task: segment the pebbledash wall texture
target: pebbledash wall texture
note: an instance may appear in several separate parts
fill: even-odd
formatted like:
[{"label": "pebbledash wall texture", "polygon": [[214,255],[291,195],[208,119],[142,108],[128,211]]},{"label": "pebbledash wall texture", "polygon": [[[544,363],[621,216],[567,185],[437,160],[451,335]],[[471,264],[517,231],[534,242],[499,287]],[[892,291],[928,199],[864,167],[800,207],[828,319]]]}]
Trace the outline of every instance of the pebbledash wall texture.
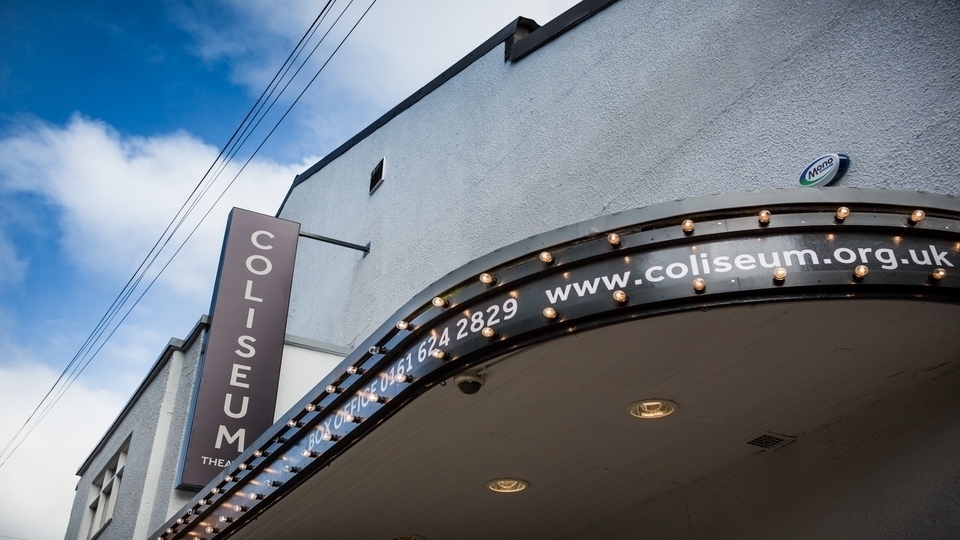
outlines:
[{"label": "pebbledash wall texture", "polygon": [[[105,539],[144,538],[152,532],[151,526],[163,522],[167,516],[188,501],[192,494],[173,491],[179,455],[179,443],[185,426],[204,335],[209,323],[205,316],[184,340],[172,339],[119,418],[78,472],[80,479],[65,539],[87,539],[93,537]],[[99,491],[93,485],[102,481],[98,478],[122,450],[126,457],[109,522],[93,523],[95,512],[87,511]]]},{"label": "pebbledash wall texture", "polygon": [[[112,539],[145,538],[196,494],[192,491],[174,489],[180,464],[203,345],[209,326],[209,318],[204,316],[183,340],[172,338],[137,390],[98,445],[78,470],[79,479],[65,539]],[[288,409],[350,351],[345,348],[289,335],[285,338],[275,418]],[[102,490],[104,470],[117,471],[113,463],[121,452],[125,458],[118,486],[99,503],[109,506],[108,518],[96,520],[97,513],[89,508]]]},{"label": "pebbledash wall texture", "polygon": [[[587,219],[660,202],[706,194],[798,186],[799,172],[820,154],[840,151],[851,156],[851,169],[838,185],[960,194],[960,5],[955,2],[653,2],[620,0],[515,63],[506,62],[499,46],[315,172],[306,172],[292,191],[278,216],[303,223],[301,229],[373,247],[368,257],[315,243],[301,242],[289,321],[293,333],[344,345],[358,343],[410,298],[443,275],[473,259],[531,235]],[[368,196],[368,173],[385,156],[386,180],[376,192]]]},{"label": "pebbledash wall texture", "polygon": [[[412,104],[405,104],[297,178],[277,217],[302,223],[301,230],[371,247],[369,255],[308,240],[299,244],[287,332],[351,350],[421,290],[465,263],[530,236],[573,223],[665,201],[715,193],[796,187],[800,171],[822,153],[843,152],[853,161],[840,186],[960,194],[960,2],[908,1],[713,2],[620,0],[615,2],[585,1],[579,8],[596,8],[580,23],[562,30],[520,59],[506,60],[502,41],[478,49],[465,67]],[[179,450],[200,340],[195,340],[172,356],[83,469],[67,539],[90,538],[83,515],[91,482],[136,428],[148,436],[132,438],[113,525],[104,528],[98,538],[146,538],[193,495],[172,491]],[[927,466],[957,479],[956,455],[938,445]],[[924,433],[943,441],[957,440],[958,424],[939,417]],[[731,511],[710,501],[688,500],[703,521]],[[845,535],[854,531],[830,514],[830,522],[814,534]],[[370,194],[369,172],[385,158],[385,181]],[[685,499],[682,488],[653,502],[648,511]],[[662,522],[663,536],[680,536],[690,522]],[[282,389],[279,400],[295,405],[305,388]],[[758,470],[786,474],[775,453]],[[817,435],[825,452],[836,447],[829,430]],[[746,537],[766,529],[747,519],[741,529]],[[939,508],[958,491],[947,489],[929,506]],[[782,514],[776,524],[802,522],[800,514]],[[943,523],[925,530],[947,532],[957,515]],[[746,495],[738,501],[761,505],[760,495]],[[919,457],[904,450],[901,466]],[[872,500],[865,493],[852,493],[853,500]],[[865,469],[861,476],[876,475],[878,465]],[[773,505],[770,513],[784,512],[782,505]],[[596,531],[598,537],[624,531]],[[736,467],[719,474],[742,474]],[[880,491],[895,489],[882,481]],[[955,384],[955,376],[937,384]]]}]

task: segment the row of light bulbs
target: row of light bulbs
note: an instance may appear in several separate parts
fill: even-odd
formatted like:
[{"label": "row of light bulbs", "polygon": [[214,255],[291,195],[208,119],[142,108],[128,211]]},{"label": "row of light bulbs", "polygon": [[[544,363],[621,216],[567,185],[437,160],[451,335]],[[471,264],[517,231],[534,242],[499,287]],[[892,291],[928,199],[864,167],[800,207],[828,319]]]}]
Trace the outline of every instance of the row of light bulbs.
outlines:
[{"label": "row of light bulbs", "polygon": [[[304,427],[302,422],[295,418],[289,420],[286,424],[288,428],[294,429]],[[344,415],[344,420],[349,423],[359,424],[363,419],[352,414]],[[365,398],[374,403],[384,403],[386,399],[375,394],[368,394]],[[329,432],[321,434],[321,440],[328,442],[333,442],[337,440],[338,436]],[[346,371],[349,375],[363,374],[364,370],[357,366],[349,366]],[[200,511],[187,511],[187,515],[176,520],[176,525],[184,525],[192,514]],[[253,465],[245,461],[237,465],[238,472],[252,469]],[[315,458],[319,456],[319,452],[305,450],[300,454],[306,458]],[[254,458],[261,458],[269,455],[268,451],[258,448],[253,454]],[[233,506],[234,513],[242,513],[249,509],[245,506],[238,504]],[[342,390],[335,385],[330,385],[325,388],[327,393],[338,393]],[[267,487],[277,487],[283,484],[279,481],[269,480],[264,483]],[[313,412],[317,410],[317,404],[310,403],[305,406],[305,412]],[[405,375],[395,377],[398,382],[411,382],[413,378]],[[255,501],[263,498],[260,494],[252,492],[247,495],[250,500]],[[234,520],[225,514],[218,518],[220,523],[229,523]],[[211,489],[211,495],[218,495],[226,490],[218,486]],[[224,478],[224,482],[231,483],[237,480],[236,476],[227,474]],[[298,472],[300,467],[285,466],[284,471],[293,473]],[[207,498],[201,498],[198,502],[198,506],[207,506],[211,501]],[[209,526],[204,530],[208,533],[215,533],[220,531],[217,527]],[[177,530],[172,527],[165,530],[167,534],[173,534]],[[278,437],[275,442],[283,442],[283,438]],[[166,540],[164,536],[160,536],[157,540]]]},{"label": "row of light bulbs", "polygon": [[[202,507],[211,504],[213,496],[226,492],[225,487],[216,486],[210,489],[210,496],[202,498],[198,500],[198,506]],[[189,520],[191,515],[200,514],[200,509],[196,508],[187,511],[186,515],[175,520],[176,525],[183,525]],[[253,454],[255,459],[269,456],[269,452],[258,448]],[[254,466],[247,462],[241,462],[237,467],[239,473],[250,469]],[[267,480],[262,484],[267,487],[279,487],[283,483],[277,480]],[[226,483],[232,483],[238,480],[237,476],[228,474],[224,476],[223,481]],[[260,494],[252,492],[248,494],[247,498],[254,501],[263,498]],[[233,506],[233,510],[238,513],[245,512],[248,508],[239,504]],[[209,534],[219,532],[219,528],[212,526],[207,526],[204,531]],[[220,523],[229,523],[233,521],[231,517],[223,515],[218,518]],[[167,534],[174,534],[177,530],[173,527],[165,529]],[[160,536],[156,540],[165,540],[165,536]],[[294,468],[288,468],[288,470],[299,470]]]},{"label": "row of light bulbs", "polygon": [[[850,208],[841,205],[835,213],[835,220],[839,223],[844,222],[851,214]],[[924,219],[926,214],[923,210],[917,209],[908,216],[907,223],[915,225]],[[773,273],[773,280],[780,285],[786,281],[787,269],[778,266]],[[479,282],[492,287],[497,283],[497,278],[490,273],[484,272],[479,275]],[[769,210],[762,210],[757,215],[758,223],[762,226],[770,225],[772,214]],[[858,265],[853,272],[853,278],[858,281],[863,280],[870,270],[864,265]],[[616,290],[611,294],[616,303],[625,304],[629,299],[624,290]],[[686,234],[692,234],[696,228],[693,220],[686,219],[681,222],[681,229]],[[552,265],[555,261],[554,256],[548,251],[543,251],[537,257],[543,264]],[[542,310],[542,316],[553,321],[560,316],[554,307],[547,307]],[[692,281],[694,292],[701,293],[706,290],[706,281],[700,277]],[[620,247],[622,242],[618,233],[609,233],[605,239],[613,247]],[[481,335],[490,340],[500,336],[496,330],[488,326],[481,329]],[[431,305],[440,308],[449,307],[449,301],[438,295],[431,300]],[[946,275],[945,269],[937,268],[928,276],[935,282],[942,280]],[[440,349],[432,349],[431,356],[436,359],[445,360],[450,358],[448,353]],[[396,329],[403,331],[412,330],[412,324],[404,319],[396,323]],[[372,403],[384,403],[386,398],[372,393],[364,397]],[[347,375],[359,375],[365,371],[356,365],[346,368]],[[395,376],[397,382],[405,383],[412,382],[413,378],[405,373]],[[349,423],[360,423],[363,419],[348,413],[343,419]],[[289,428],[294,429],[302,427],[303,423],[296,419],[291,419],[286,423]],[[336,441],[338,437],[331,433],[327,432],[321,435],[321,440],[329,442]],[[328,394],[340,393],[342,389],[332,383],[325,388]],[[306,458],[317,458],[321,453],[305,449],[301,454]],[[305,412],[316,412],[317,404],[310,403],[305,406]],[[370,354],[382,354],[387,350],[377,347],[371,347]],[[268,455],[264,450],[258,450],[254,452],[255,459]],[[251,466],[244,462],[238,465],[239,471],[245,471]],[[232,521],[228,516],[219,516],[220,523],[228,523]],[[235,505],[234,510],[239,513],[247,509],[241,505]],[[257,493],[249,493],[249,499],[256,500],[260,497]],[[205,506],[209,502],[205,497],[198,501],[201,506]],[[186,523],[186,518],[178,518],[176,522],[179,526]],[[223,480],[230,482],[234,481],[234,476],[226,475]],[[218,532],[215,527],[207,527],[206,533]],[[220,488],[216,487],[210,491],[215,495],[221,492]],[[171,535],[176,529],[168,528],[166,532]],[[270,481],[270,485],[276,485],[280,482]],[[287,466],[288,471],[295,468]],[[162,536],[157,540],[165,540]]]},{"label": "row of light bulbs", "polygon": [[[923,220],[927,214],[922,210],[916,209],[907,218],[908,223],[914,225]],[[836,222],[842,223],[852,213],[847,206],[840,206],[835,213]],[[766,209],[760,211],[757,215],[758,223],[762,226],[770,225],[772,213]],[[777,267],[773,273],[774,281],[778,284],[785,283],[787,271],[784,267]],[[858,265],[853,272],[853,278],[858,281],[863,280],[869,271],[868,267],[864,265]],[[702,278],[695,278],[692,283],[694,291],[700,294],[706,290],[706,281]],[[695,227],[694,220],[686,219],[681,222],[681,228],[684,233],[693,234]],[[538,259],[545,264],[549,265],[555,262],[554,256],[548,251],[543,251],[538,255]],[[616,233],[609,233],[606,239],[612,247],[621,247],[621,237]],[[488,273],[481,273],[479,279],[483,284],[492,285],[497,283],[497,278]],[[941,280],[946,274],[945,268],[937,268],[929,276],[932,281],[936,282]],[[619,303],[626,303],[628,298],[625,292],[617,289],[612,295],[614,300]],[[547,306],[541,313],[548,319],[556,319],[559,315],[556,309]],[[438,295],[432,299],[431,304],[436,307],[449,307],[449,302]],[[497,331],[487,326],[481,333],[486,337],[491,338],[499,336]],[[410,324],[406,321],[397,322],[397,329],[404,330],[410,329]]]}]

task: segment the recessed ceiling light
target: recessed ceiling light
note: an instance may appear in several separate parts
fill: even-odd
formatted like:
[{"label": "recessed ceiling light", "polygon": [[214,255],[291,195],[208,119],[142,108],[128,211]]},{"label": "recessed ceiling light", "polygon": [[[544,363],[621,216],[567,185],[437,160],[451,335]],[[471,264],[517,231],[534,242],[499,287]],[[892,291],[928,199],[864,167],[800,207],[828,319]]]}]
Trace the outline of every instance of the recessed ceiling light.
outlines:
[{"label": "recessed ceiling light", "polygon": [[500,493],[512,493],[521,491],[527,488],[530,485],[525,481],[520,479],[510,478],[503,478],[492,480],[486,486],[491,490]]},{"label": "recessed ceiling light", "polygon": [[677,404],[671,401],[658,399],[647,399],[632,404],[627,408],[627,412],[632,416],[644,419],[650,419],[661,418],[669,415],[679,408]]}]

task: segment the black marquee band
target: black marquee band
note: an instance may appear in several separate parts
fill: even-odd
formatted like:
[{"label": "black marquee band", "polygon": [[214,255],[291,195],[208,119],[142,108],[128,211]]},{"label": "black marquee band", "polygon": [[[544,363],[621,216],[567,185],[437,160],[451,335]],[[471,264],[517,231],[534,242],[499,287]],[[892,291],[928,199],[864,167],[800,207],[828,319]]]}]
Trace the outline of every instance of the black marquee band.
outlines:
[{"label": "black marquee band", "polygon": [[411,300],[299,403],[298,407],[270,429],[188,504],[189,512],[176,515],[155,535],[161,539],[226,537],[281,498],[423,392],[456,373],[515,350],[568,333],[668,312],[763,301],[840,298],[903,298],[960,303],[960,202],[956,197],[921,193],[843,188],[781,190],[710,196],[661,204],[580,223],[529,238],[474,261],[449,274]]}]

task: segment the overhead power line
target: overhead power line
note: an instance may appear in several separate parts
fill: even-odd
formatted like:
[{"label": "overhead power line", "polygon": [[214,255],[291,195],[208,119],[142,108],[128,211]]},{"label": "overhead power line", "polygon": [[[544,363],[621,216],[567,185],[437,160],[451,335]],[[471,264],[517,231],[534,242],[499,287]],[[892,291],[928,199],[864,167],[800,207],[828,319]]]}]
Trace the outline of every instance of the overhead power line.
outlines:
[{"label": "overhead power line", "polygon": [[[225,165],[234,157],[230,150],[239,150],[238,141],[250,129],[251,119],[263,107],[263,103],[270,97],[282,78],[304,47],[306,43],[319,27],[335,0],[328,0],[326,5],[297,44],[226,143],[134,272],[86,340],[28,418],[0,453],[0,468],[14,450],[7,452],[20,436],[25,440],[78,376],[89,361],[83,363],[84,358],[93,359],[125,319],[130,309],[101,343],[100,338],[135,291],[160,254],[183,224],[211,184],[217,180],[215,175],[204,190],[200,190],[219,161]],[[91,350],[99,341],[101,345],[90,355]],[[141,295],[133,305],[137,304]]]},{"label": "overhead power line", "polygon": [[[140,301],[144,297],[261,149],[376,3],[372,1],[343,38],[253,151],[230,181],[222,190],[160,269],[131,304],[129,301],[161,254],[223,172],[330,33],[355,1],[351,0],[296,69],[292,76],[286,77],[338,0],[329,0],[307,30],[216,157],[121,291],[115,298],[94,329],[34,410],[17,432],[0,452],[0,468],[5,464],[98,354]],[[114,326],[113,322],[122,310],[124,314]],[[275,93],[285,79],[284,87]],[[109,327],[109,333],[102,338]]]}]

